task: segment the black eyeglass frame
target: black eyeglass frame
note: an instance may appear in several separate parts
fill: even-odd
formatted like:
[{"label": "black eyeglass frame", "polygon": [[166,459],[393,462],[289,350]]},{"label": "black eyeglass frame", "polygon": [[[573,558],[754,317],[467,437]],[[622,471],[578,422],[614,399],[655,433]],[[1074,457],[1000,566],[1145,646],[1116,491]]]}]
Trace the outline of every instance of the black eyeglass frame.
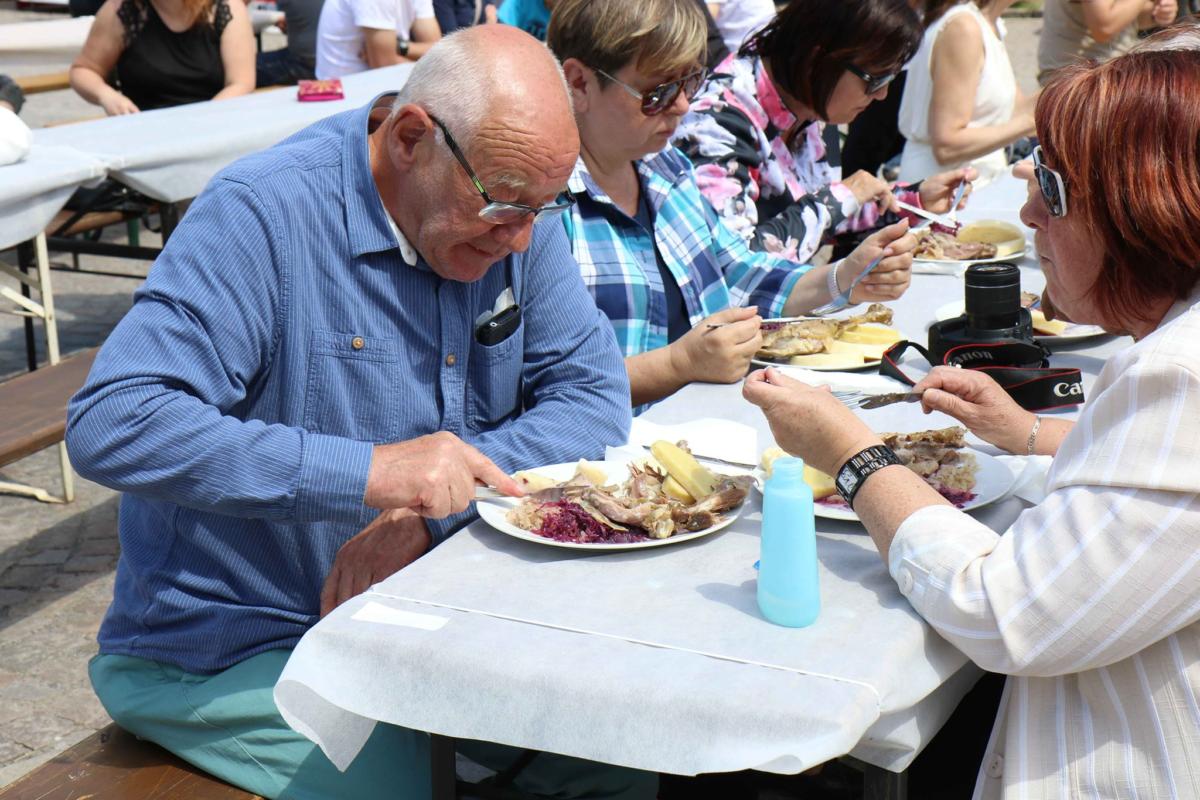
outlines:
[{"label": "black eyeglass frame", "polygon": [[866,94],[871,95],[876,93],[891,83],[900,74],[899,71],[885,74],[880,76],[873,75],[865,71],[848,61],[839,61],[842,67],[862,80],[866,85]]},{"label": "black eyeglass frame", "polygon": [[443,133],[447,145],[486,204],[479,212],[479,217],[494,224],[511,224],[530,214],[534,216],[535,221],[564,212],[575,204],[575,197],[568,191],[559,196],[566,199],[562,201],[548,204],[539,207],[494,200],[488,193],[445,124],[430,113],[430,118]]},{"label": "black eyeglass frame", "polygon": [[1043,160],[1043,151],[1041,146],[1037,145],[1032,152],[1035,173],[1043,199],[1051,216],[1058,218],[1066,217],[1067,212],[1067,196],[1065,181],[1060,173],[1046,165]]},{"label": "black eyeglass frame", "polygon": [[669,81],[644,91],[630,85],[603,70],[593,67],[594,71],[620,86],[630,94],[641,101],[641,111],[646,116],[655,116],[662,113],[673,104],[688,82],[694,80],[695,86],[687,95],[689,103],[702,87],[708,76],[708,69],[702,66],[695,71],[673,81]]}]

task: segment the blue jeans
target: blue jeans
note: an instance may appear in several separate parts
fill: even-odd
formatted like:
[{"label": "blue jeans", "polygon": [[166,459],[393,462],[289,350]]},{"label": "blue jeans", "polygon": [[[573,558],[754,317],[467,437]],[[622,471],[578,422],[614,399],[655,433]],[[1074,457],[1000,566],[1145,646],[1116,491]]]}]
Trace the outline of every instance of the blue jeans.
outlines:
[{"label": "blue jeans", "polygon": [[[387,797],[402,800],[427,800],[431,793],[429,738],[425,733],[383,723],[377,724],[366,744],[345,772],[339,772],[314,743],[288,727],[273,702],[273,689],[291,651],[273,650],[254,656],[214,675],[195,675],[168,664],[121,655],[98,655],[89,662],[89,673],[95,692],[114,721],[133,735],[154,742],[206,772],[263,797],[290,800],[351,800]],[[657,775],[543,752],[515,778],[515,786],[523,791],[556,797],[598,800],[651,800],[657,793]],[[492,743],[458,740],[457,750],[481,765],[500,772],[515,762],[522,750]]]},{"label": "blue jeans", "polygon": [[262,87],[297,84],[300,79],[315,79],[314,65],[307,63],[293,54],[290,50],[285,48],[256,54],[256,87]]}]

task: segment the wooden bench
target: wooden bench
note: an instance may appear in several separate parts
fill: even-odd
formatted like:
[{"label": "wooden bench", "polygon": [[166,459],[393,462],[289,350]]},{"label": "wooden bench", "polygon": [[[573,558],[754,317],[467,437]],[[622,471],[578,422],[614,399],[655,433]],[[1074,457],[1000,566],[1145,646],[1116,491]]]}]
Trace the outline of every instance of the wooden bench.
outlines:
[{"label": "wooden bench", "polygon": [[113,724],[79,743],[0,791],[0,800],[143,800],[262,800],[258,797],[211,777],[154,744],[140,740]]},{"label": "wooden bench", "polygon": [[[96,354],[96,348],[82,353],[17,377],[0,384],[0,409],[4,409],[4,425],[0,427],[0,468],[38,451],[62,442],[65,436],[67,401],[83,385]],[[0,482],[0,490],[32,495],[43,501],[55,500],[42,489]],[[72,492],[68,487],[63,487],[66,500]],[[64,464],[64,482],[69,467]]]},{"label": "wooden bench", "polygon": [[62,72],[38,74],[15,77],[13,79],[26,95],[56,91],[70,88],[69,72],[63,70]]}]

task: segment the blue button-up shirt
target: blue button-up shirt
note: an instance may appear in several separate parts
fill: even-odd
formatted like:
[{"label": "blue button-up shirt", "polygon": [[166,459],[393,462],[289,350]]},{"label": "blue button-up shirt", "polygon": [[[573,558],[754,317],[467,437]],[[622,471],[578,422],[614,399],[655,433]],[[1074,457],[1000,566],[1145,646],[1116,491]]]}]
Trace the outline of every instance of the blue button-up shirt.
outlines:
[{"label": "blue button-up shirt", "polygon": [[[472,443],[506,470],[601,456],[605,445],[625,442],[630,422],[628,382],[609,327],[581,282],[560,223],[537,223],[528,252],[507,257],[473,284],[440,279],[422,260],[406,265],[370,173],[366,107],[329,118],[224,170],[192,205],[70,406],[67,443],[79,474],[123,492],[119,523],[121,546],[114,600],[100,630],[101,651],[165,661],[195,672],[214,672],[264,650],[291,647],[318,616],[320,589],[339,548],[378,513],[362,504],[374,445],[444,430]],[[489,347],[474,340],[474,322],[510,286],[523,309],[522,324],[510,338]],[[436,542],[468,518],[461,515],[429,524]]]}]

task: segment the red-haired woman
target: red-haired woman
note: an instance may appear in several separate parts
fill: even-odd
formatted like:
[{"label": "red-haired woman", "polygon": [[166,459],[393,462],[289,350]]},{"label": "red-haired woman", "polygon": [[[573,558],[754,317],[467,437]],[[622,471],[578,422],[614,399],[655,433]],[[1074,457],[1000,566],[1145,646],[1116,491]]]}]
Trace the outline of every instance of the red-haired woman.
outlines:
[{"label": "red-haired woman", "polygon": [[[763,409],[781,447],[846,482],[850,502],[871,535],[902,593],[931,626],[983,668],[1009,676],[975,796],[985,798],[1200,798],[1200,508],[1200,231],[1193,221],[1200,217],[1200,29],[1194,24],[1153,37],[1146,46],[1106,64],[1070,67],[1044,90],[1035,114],[1040,141],[1034,184],[1021,219],[1033,228],[1050,299],[1069,318],[1132,335],[1134,344],[1107,362],[1076,422],[1039,418],[1019,408],[994,382],[977,372],[939,367],[918,385],[924,409],[953,415],[981,438],[1013,453],[1053,455],[1044,499],[999,534],[951,506],[913,472],[892,463],[878,436],[831,396],[770,371],[750,375],[743,394]],[[878,459],[851,459],[869,449]]]},{"label": "red-haired woman", "polygon": [[[255,46],[248,14],[243,0],[109,0],[98,11],[85,44],[69,73],[72,86],[83,99],[101,106],[109,116],[212,99],[221,99],[251,92],[255,86]],[[117,85],[111,87],[104,78],[115,74]]]}]

